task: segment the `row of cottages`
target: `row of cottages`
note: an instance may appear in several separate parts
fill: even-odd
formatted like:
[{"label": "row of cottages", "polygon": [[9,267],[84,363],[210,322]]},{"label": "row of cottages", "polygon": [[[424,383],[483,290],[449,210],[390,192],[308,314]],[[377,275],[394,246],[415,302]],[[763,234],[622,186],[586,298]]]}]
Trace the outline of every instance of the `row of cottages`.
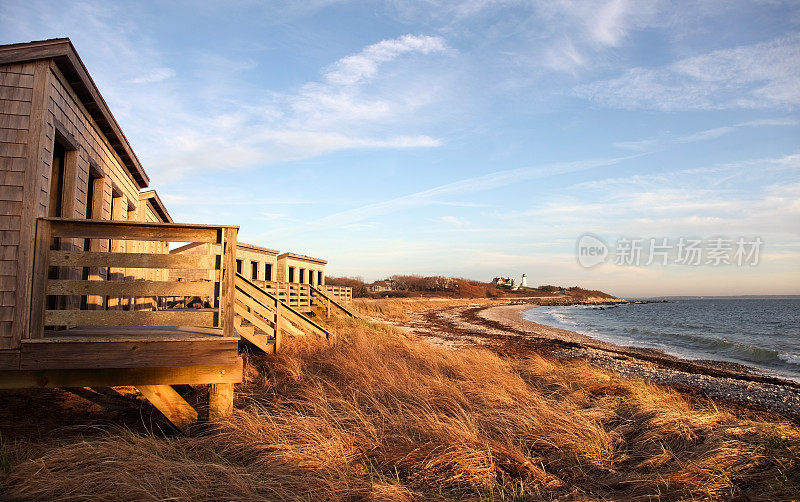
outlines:
[{"label": "row of cottages", "polygon": [[[259,285],[266,283],[286,282],[297,284],[307,284],[313,286],[325,286],[325,266],[327,261],[307,256],[290,253],[279,254],[279,251],[250,244],[238,242],[236,253],[236,271]],[[187,255],[198,254],[206,254],[216,245],[192,243],[171,250],[170,253]],[[209,279],[184,270],[173,270],[170,276],[177,280],[192,280]]]},{"label": "row of cottages", "polygon": [[[134,386],[178,427],[186,427],[199,418],[213,419],[231,412],[234,384],[242,379],[242,360],[237,351],[241,342],[271,353],[278,350],[284,335],[328,337],[328,330],[269,292],[265,286],[274,275],[275,284],[295,278],[308,294],[307,309],[327,309],[337,302],[316,286],[324,287],[324,262],[237,243],[237,226],[175,223],[156,192],[148,189],[149,178],[69,39],[56,39],[0,46],[0,388]],[[208,403],[196,411],[179,391],[187,386],[208,385]],[[201,309],[171,309],[166,299],[193,296],[209,299]],[[189,244],[170,252],[170,245]]]},{"label": "row of cottages", "polygon": [[[341,304],[348,305],[352,300],[352,289],[325,285],[325,270],[326,260],[293,253],[280,253],[276,250],[241,242],[238,242],[236,250],[236,272],[278,298],[285,303],[303,312],[314,311],[313,292],[318,292]],[[171,250],[171,254],[191,256],[219,252],[218,245],[210,243],[190,243]],[[177,269],[170,271],[170,279],[180,281],[212,281],[211,271]],[[208,304],[210,297],[202,298],[202,304]]]}]

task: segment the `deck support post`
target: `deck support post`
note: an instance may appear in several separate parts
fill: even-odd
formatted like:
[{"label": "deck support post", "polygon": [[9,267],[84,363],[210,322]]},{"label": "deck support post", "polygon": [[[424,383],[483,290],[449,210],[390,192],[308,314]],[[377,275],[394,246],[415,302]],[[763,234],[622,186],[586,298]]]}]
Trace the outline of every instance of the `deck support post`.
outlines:
[{"label": "deck support post", "polygon": [[[198,417],[197,411],[187,402],[169,385],[140,385],[136,387],[153,406],[154,406],[176,427],[184,433],[188,432],[189,426],[197,421]],[[230,385],[232,389],[232,384],[220,384],[223,385]]]},{"label": "deck support post", "polygon": [[223,232],[222,266],[221,289],[221,297],[219,307],[222,327],[224,336],[235,336],[234,320],[235,316],[235,297],[236,293],[235,288],[236,264],[237,228],[225,228]]},{"label": "deck support post", "polygon": [[216,421],[231,415],[233,411],[234,384],[230,383],[223,383],[219,384],[209,384],[209,421]]}]

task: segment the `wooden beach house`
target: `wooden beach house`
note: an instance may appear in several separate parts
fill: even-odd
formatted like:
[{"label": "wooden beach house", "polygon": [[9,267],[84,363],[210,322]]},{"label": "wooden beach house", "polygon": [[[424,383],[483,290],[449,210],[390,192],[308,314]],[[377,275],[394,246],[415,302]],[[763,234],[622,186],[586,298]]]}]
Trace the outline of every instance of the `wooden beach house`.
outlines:
[{"label": "wooden beach house", "polygon": [[277,280],[280,282],[286,282],[298,284],[324,285],[325,278],[324,274],[327,261],[320,259],[302,255],[287,252],[277,256],[278,270]]},{"label": "wooden beach house", "polygon": [[[325,285],[325,260],[292,253],[280,253],[275,250],[238,241],[236,252],[236,266],[237,272],[284,303],[303,313],[315,312],[329,315],[331,306],[341,311],[352,302],[352,288]],[[187,255],[218,252],[217,245],[211,244],[192,243],[173,249],[169,253]],[[198,271],[184,270],[174,270],[169,274],[173,279],[181,281],[200,280],[210,280],[207,274],[203,275]]]},{"label": "wooden beach house", "polygon": [[[283,333],[328,335],[326,330],[252,282],[244,269],[237,275],[237,226],[175,223],[156,192],[145,190],[150,180],[69,39],[53,40],[0,46],[0,388],[133,386],[180,428],[203,416],[213,419],[231,412],[234,384],[242,379],[242,360],[237,351],[241,340],[267,351],[277,350]],[[186,384],[207,389],[207,406],[196,409],[173,387]],[[165,298],[195,296],[208,298],[208,304],[202,309],[168,309]],[[169,252],[171,244],[199,244],[203,251],[191,254]],[[177,280],[171,273],[176,270],[191,272],[189,279]]]},{"label": "wooden beach house", "polygon": [[[241,274],[256,283],[261,283],[274,280],[276,271],[278,251],[246,243],[238,242],[236,250],[235,263],[237,273]],[[189,255],[207,254],[211,252],[219,252],[218,245],[211,243],[191,243],[169,250],[171,254]],[[173,279],[184,280],[211,280],[209,273],[201,274],[197,271],[183,270],[174,270],[169,274]]]}]

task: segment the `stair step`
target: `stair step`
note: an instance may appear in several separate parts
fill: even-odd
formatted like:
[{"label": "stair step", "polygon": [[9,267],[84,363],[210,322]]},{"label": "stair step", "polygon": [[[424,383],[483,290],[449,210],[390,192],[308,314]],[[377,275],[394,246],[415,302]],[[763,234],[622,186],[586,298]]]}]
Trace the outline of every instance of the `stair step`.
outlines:
[{"label": "stair step", "polygon": [[275,338],[270,338],[266,335],[257,333],[253,326],[242,326],[241,321],[237,327],[235,322],[234,324],[238,335],[252,344],[264,352],[269,353],[275,353]]}]

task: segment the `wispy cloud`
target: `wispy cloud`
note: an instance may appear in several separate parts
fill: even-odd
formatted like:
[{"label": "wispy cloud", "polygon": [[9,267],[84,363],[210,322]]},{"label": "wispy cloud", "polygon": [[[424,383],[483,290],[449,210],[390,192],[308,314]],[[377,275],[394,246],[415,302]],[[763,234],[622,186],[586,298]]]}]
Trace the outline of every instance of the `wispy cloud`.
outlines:
[{"label": "wispy cloud", "polygon": [[736,127],[727,126],[720,127],[709,129],[685,136],[676,138],[672,141],[676,143],[691,143],[716,139],[731,133],[736,130]]},{"label": "wispy cloud", "polygon": [[324,79],[332,84],[343,85],[353,85],[374,78],[378,71],[381,64],[389,62],[406,53],[415,52],[423,54],[434,52],[443,52],[446,48],[446,44],[443,38],[436,36],[418,36],[407,34],[396,39],[384,40],[369,46],[356,54],[345,57],[333,64],[324,74]]},{"label": "wispy cloud", "polygon": [[525,4],[531,9],[531,17],[525,21],[539,26],[531,40],[530,49],[535,56],[529,60],[530,64],[539,65],[551,70],[575,74],[589,66],[597,64],[599,57],[607,50],[617,48],[624,44],[632,32],[645,28],[665,24],[671,17],[665,3],[659,0],[642,0],[568,1],[536,1]]},{"label": "wispy cloud", "polygon": [[130,83],[139,84],[143,84],[160,82],[176,76],[176,73],[174,69],[160,67],[162,68],[153,68],[138,76],[132,79]]},{"label": "wispy cloud", "polygon": [[198,167],[209,169],[231,169],[305,159],[340,150],[355,149],[393,149],[440,147],[442,140],[423,134],[395,134],[391,132],[416,128],[411,121],[402,120],[429,101],[429,93],[418,91],[414,82],[406,89],[387,89],[375,83],[381,81],[381,69],[405,56],[415,54],[423,56],[448,50],[443,38],[420,35],[405,35],[394,39],[384,40],[366,47],[357,53],[343,58],[326,67],[319,80],[301,85],[296,91],[273,95],[267,102],[242,102],[235,112],[216,117],[192,116],[178,128],[171,124],[167,139],[155,156],[168,175],[178,176]]},{"label": "wispy cloud", "polygon": [[706,179],[704,180],[726,178],[725,173],[733,173],[743,176],[753,175],[758,176],[765,174],[772,177],[776,173],[790,173],[800,168],[800,154],[791,154],[786,156],[751,159],[699,168],[680,169],[666,172],[659,172],[629,176],[613,177],[590,181],[582,181],[571,186],[576,189],[585,189],[602,191],[611,188],[624,189],[634,186],[667,186],[671,184],[679,177]]},{"label": "wispy cloud", "polygon": [[614,165],[642,155],[633,156],[541,165],[515,169],[496,171],[480,176],[465,179],[445,184],[426,190],[332,214],[318,221],[316,225],[326,226],[331,225],[341,225],[377,217],[402,210],[439,203],[439,199],[454,195],[471,194],[507,186],[518,182]]},{"label": "wispy cloud", "polygon": [[[149,170],[159,172],[159,182],[174,181],[191,172],[239,169],[311,158],[340,150],[432,148],[442,145],[442,140],[421,132],[413,114],[436,98],[435,79],[425,79],[414,69],[415,59],[449,52],[445,39],[439,36],[408,34],[372,43],[321,68],[320,77],[282,92],[266,92],[260,87],[245,84],[259,63],[249,55],[239,59],[213,53],[181,57],[180,64],[189,67],[184,72],[202,77],[192,81],[182,80],[178,89],[175,65],[169,64],[170,56],[158,50],[145,33],[117,20],[126,18],[121,8],[112,4],[74,4],[49,15],[55,10],[35,1],[31,4],[0,5],[0,15],[12,41],[47,38],[53,33],[69,33],[129,137],[136,139],[136,151]],[[151,85],[158,85],[158,92],[153,92]],[[395,74],[400,67],[404,74]]]},{"label": "wispy cloud", "polygon": [[459,217],[452,215],[445,215],[434,219],[435,222],[441,223],[450,226],[461,228],[469,225],[469,221],[464,218]]},{"label": "wispy cloud", "polygon": [[661,68],[632,68],[619,77],[576,87],[575,94],[604,106],[627,109],[653,109],[665,111],[692,110],[776,108],[793,108],[800,104],[800,36],[794,35],[756,44],[718,50],[705,54],[681,60]]},{"label": "wispy cloud", "polygon": [[[524,42],[522,51],[512,56],[530,65],[560,72],[573,73],[596,62],[597,56],[607,49],[621,47],[632,33],[637,30],[670,22],[676,10],[663,0],[606,0],[586,1],[560,0],[556,1],[538,0],[525,1],[513,0],[473,0],[461,2],[442,0],[423,0],[393,3],[393,7],[399,10],[405,18],[426,20],[435,19],[445,24],[445,32],[463,33],[480,25],[483,42],[494,39],[502,44],[503,54],[510,54],[508,41],[513,37]],[[499,18],[504,20],[486,30],[485,22],[491,23]]]},{"label": "wispy cloud", "polygon": [[707,141],[723,137],[744,128],[769,127],[791,127],[800,125],[800,122],[793,119],[781,118],[774,119],[763,119],[744,122],[730,126],[722,126],[704,130],[681,136],[671,136],[663,135],[658,138],[653,138],[641,140],[616,142],[612,145],[621,148],[636,151],[641,151],[654,150],[666,147],[671,144],[683,144]]},{"label": "wispy cloud", "polygon": [[[656,21],[661,2],[656,1],[613,0],[605,2],[583,2],[583,9],[575,9],[579,14],[579,19],[585,23],[592,40],[602,45],[614,47],[619,46],[631,29],[638,28],[648,25]],[[571,3],[573,8],[581,3]]]},{"label": "wispy cloud", "polygon": [[[706,167],[608,178],[569,185],[557,198],[549,198],[526,212],[510,213],[502,217],[527,221],[533,216],[546,218],[553,225],[577,225],[588,231],[649,236],[659,233],[689,235],[695,232],[700,235],[731,232],[753,235],[787,236],[800,234],[800,227],[791,222],[800,220],[800,179],[796,174],[800,165],[800,153],[781,157],[754,159]],[[783,180],[779,185],[768,181],[777,178]]]}]

